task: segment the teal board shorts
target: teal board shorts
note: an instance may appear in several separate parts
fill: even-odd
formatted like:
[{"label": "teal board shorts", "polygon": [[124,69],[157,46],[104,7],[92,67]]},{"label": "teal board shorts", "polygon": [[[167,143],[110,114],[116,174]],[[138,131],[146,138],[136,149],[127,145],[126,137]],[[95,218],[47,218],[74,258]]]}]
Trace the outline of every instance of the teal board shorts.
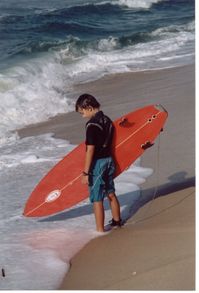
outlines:
[{"label": "teal board shorts", "polygon": [[89,177],[89,183],[90,199],[91,203],[99,201],[103,201],[105,197],[109,195],[110,193],[115,192],[115,188],[113,179],[115,170],[115,165],[113,160],[112,157],[105,157],[107,158],[102,158],[98,159],[92,164]]}]

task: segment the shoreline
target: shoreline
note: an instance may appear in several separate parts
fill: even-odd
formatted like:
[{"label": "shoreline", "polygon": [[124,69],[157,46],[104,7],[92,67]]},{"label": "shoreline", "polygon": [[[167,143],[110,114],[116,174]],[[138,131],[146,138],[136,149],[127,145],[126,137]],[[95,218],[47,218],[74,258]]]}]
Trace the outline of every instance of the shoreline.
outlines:
[{"label": "shoreline", "polygon": [[[146,289],[164,290],[169,289],[193,290],[194,284],[194,197],[190,196],[170,211],[163,213],[139,223],[136,228],[127,224],[136,219],[139,214],[151,204],[153,213],[158,212],[155,207],[165,208],[165,203],[172,204],[175,199],[180,201],[186,194],[187,190],[194,192],[195,178],[195,70],[194,65],[151,71],[111,75],[89,83],[76,85],[73,92],[74,99],[84,92],[88,92],[97,97],[101,104],[104,112],[114,120],[125,113],[150,104],[161,104],[167,109],[169,116],[163,132],[160,137],[160,142],[157,138],[154,146],[145,152],[141,159],[141,166],[152,168],[154,172],[141,186],[143,201],[136,206],[132,207],[133,217],[129,219],[126,226],[122,229],[113,232],[108,235],[92,240],[71,260],[72,265],[61,286],[61,290],[78,289]],[[32,136],[47,133],[54,133],[54,137],[65,139],[74,144],[79,144],[84,138],[84,126],[85,122],[75,111],[65,114],[56,116],[48,121],[27,127],[18,131],[20,137]],[[137,272],[133,277],[133,282],[129,277],[124,282],[125,276],[131,271],[126,271],[126,266],[130,267],[128,260],[132,259],[140,266],[141,274],[135,267],[131,273]],[[121,258],[118,254],[122,245],[126,247],[131,244],[135,245],[139,252],[138,256],[134,255],[134,250],[124,251]],[[177,234],[184,244],[179,263],[175,258],[175,254],[178,254],[180,245],[178,237],[173,237]],[[155,270],[145,268],[144,255],[149,258],[149,262]],[[102,256],[103,246],[106,252],[107,259],[103,258],[102,266],[96,267]],[[114,271],[114,277],[111,284],[107,282],[107,275],[111,278],[108,268]],[[158,184],[158,190],[155,201],[147,203],[151,198]],[[116,252],[114,260],[108,257],[112,252],[112,244]],[[159,248],[156,237],[162,242],[160,254],[156,254]],[[125,273],[123,281],[118,283],[116,279],[120,279],[121,271]],[[184,270],[182,274],[176,274],[183,263]],[[146,247],[150,247],[149,252],[153,253],[155,259],[151,259]],[[163,255],[170,257],[163,260],[162,266],[159,261]],[[135,232],[139,237],[134,239],[135,243],[130,241]],[[190,252],[190,258],[183,258],[186,251]],[[190,220],[189,225],[184,219],[186,215]],[[101,276],[100,280],[94,278],[93,273],[97,276]],[[98,280],[106,284],[102,287]],[[150,238],[149,229],[154,237]],[[183,223],[182,230],[179,223]],[[156,275],[160,278],[158,283]],[[171,284],[170,289],[166,284]],[[121,245],[121,239],[125,240]],[[185,241],[187,236],[189,241]],[[119,265],[117,271],[117,261]],[[107,271],[106,275],[103,270]],[[170,238],[167,240],[168,234]]]},{"label": "shoreline", "polygon": [[[160,136],[160,159],[159,164],[161,173],[158,184],[172,190],[173,185],[177,187],[177,185],[183,183],[185,187],[190,185],[190,182],[195,182],[195,96],[195,64],[185,66],[162,69],[157,71],[155,70],[108,75],[98,80],[76,85],[74,89],[72,98],[74,99],[84,92],[88,92],[96,96],[101,104],[102,110],[113,120],[132,110],[151,104],[162,104],[167,110],[169,115],[164,130]],[[50,133],[56,138],[64,139],[73,144],[80,144],[84,139],[84,124],[87,122],[78,115],[75,111],[64,114],[60,114],[44,122],[32,125],[18,130],[18,134],[20,138]],[[149,167],[153,169],[157,161],[158,139],[150,150],[145,152],[141,159],[141,165]],[[156,179],[153,174],[143,185],[144,188],[152,188],[155,184]],[[173,159],[174,154],[175,155],[173,167],[171,172],[169,157]],[[187,132],[185,136],[183,130]]]},{"label": "shoreline", "polygon": [[[160,88],[161,84],[161,75],[168,77],[175,76],[175,74],[184,70],[193,73],[195,69],[194,63],[189,65],[186,65],[175,67],[164,68],[156,70],[155,69],[135,72],[119,73],[107,75],[97,80],[87,82],[74,85],[73,90],[70,96],[75,101],[79,95],[85,92],[89,92],[98,98],[104,111],[114,120],[128,111],[129,111],[129,104],[134,108],[144,107],[150,99],[151,103],[160,103],[163,99],[163,97],[159,98],[150,98],[150,88],[147,94],[147,88],[145,88],[148,84],[155,81]],[[54,133],[54,137],[68,140],[73,144],[79,144],[84,138],[84,129],[83,124],[77,113],[74,110],[73,112],[63,113],[50,118],[46,121],[41,122],[23,127],[16,130],[20,138],[48,133]],[[129,93],[126,89],[133,87],[133,93]],[[74,131],[71,134],[71,126],[73,126]],[[110,100],[113,94],[114,91],[114,96],[113,100]],[[111,102],[113,102],[113,106],[112,108]],[[123,98],[124,103],[121,102]]]},{"label": "shoreline", "polygon": [[[114,230],[106,236],[97,238],[89,242],[77,255],[72,258],[70,270],[64,279],[59,289],[62,290],[195,290],[195,248],[194,243],[195,239],[194,228],[194,196],[195,188],[191,187],[177,192],[172,193],[165,197],[156,199],[152,204],[148,204],[141,209],[123,228]],[[148,212],[147,217],[143,216]]]}]

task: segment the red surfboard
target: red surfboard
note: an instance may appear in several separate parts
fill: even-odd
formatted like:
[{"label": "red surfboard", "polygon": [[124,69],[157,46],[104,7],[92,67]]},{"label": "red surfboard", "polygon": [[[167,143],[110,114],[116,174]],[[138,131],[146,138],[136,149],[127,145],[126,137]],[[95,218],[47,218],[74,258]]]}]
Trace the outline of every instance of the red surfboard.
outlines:
[{"label": "red surfboard", "polygon": [[[50,170],[50,171],[40,182],[32,192],[25,206],[24,212],[24,216],[29,217],[39,217],[46,216],[57,213],[68,208],[69,208],[88,197],[88,186],[81,183],[81,177],[84,166],[85,154],[85,144],[81,143]],[[116,165],[115,177],[117,176],[130,166],[148,147],[152,146],[155,139],[162,129],[168,115],[167,111],[160,105],[150,105],[125,115],[114,121],[115,131],[113,141],[113,154]]]}]

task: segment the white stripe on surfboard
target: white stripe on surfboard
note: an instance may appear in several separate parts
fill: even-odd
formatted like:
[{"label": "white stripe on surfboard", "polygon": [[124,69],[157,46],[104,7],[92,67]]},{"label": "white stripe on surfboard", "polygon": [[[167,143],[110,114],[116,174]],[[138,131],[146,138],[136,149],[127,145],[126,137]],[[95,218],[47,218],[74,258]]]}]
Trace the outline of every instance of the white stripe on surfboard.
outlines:
[{"label": "white stripe on surfboard", "polygon": [[[128,140],[132,137],[143,128],[149,123],[151,123],[152,121],[150,122],[149,119],[155,120],[153,118],[149,118],[145,123],[130,135],[125,139],[121,142],[115,147],[116,149],[122,145]],[[67,187],[71,185],[82,176],[82,173],[79,174],[81,175],[79,175],[60,189],[60,192],[67,188]],[[42,206],[46,203],[48,203],[45,198],[45,201],[43,202],[39,205],[24,215],[26,216],[32,213],[36,210]],[[161,111],[160,111],[154,115],[156,115],[156,117],[161,113],[163,112]],[[48,197],[49,193],[47,196]]]},{"label": "white stripe on surfboard", "polygon": [[[139,128],[130,135],[120,143],[116,146],[116,149],[123,144],[133,136],[139,131],[147,125],[147,124],[152,122],[153,121],[149,122],[149,119],[153,119],[155,118],[150,118],[146,121],[148,122],[146,122]],[[156,116],[156,117],[162,112],[157,112],[159,113],[155,114]]]}]

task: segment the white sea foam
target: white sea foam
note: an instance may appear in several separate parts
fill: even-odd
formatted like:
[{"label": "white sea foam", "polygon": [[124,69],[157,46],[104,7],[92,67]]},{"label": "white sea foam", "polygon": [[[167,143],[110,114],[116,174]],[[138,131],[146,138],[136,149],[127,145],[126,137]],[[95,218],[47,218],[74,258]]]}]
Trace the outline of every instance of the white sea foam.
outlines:
[{"label": "white sea foam", "polygon": [[[0,198],[1,202],[0,209],[0,251],[1,267],[4,268],[6,277],[0,277],[0,290],[43,290],[58,289],[63,277],[69,268],[70,259],[89,241],[93,238],[101,236],[101,234],[95,232],[95,222],[92,207],[88,199],[80,203],[68,210],[52,216],[44,218],[26,218],[22,216],[24,206],[27,199],[33,188],[40,180],[64,155],[75,147],[66,141],[58,139],[54,139],[51,134],[48,134],[39,136],[26,138],[12,142],[5,146],[0,146],[1,160],[4,168],[0,168]],[[138,160],[129,169],[115,180],[116,188],[121,207],[123,220],[128,218],[131,207],[136,202],[136,207],[140,199],[139,184],[144,181],[152,172],[152,169],[140,167],[140,160]],[[110,211],[107,200],[105,203],[106,225],[112,217]]]},{"label": "white sea foam", "polygon": [[0,98],[1,102],[0,107],[0,144],[4,144],[17,138],[17,135],[13,132],[17,129],[33,123],[37,123],[45,120],[60,113],[65,113],[74,110],[74,102],[71,98],[71,92],[73,84],[97,79],[106,74],[116,73],[166,67],[194,62],[194,21],[186,25],[165,27],[151,32],[151,36],[157,39],[146,42],[134,44],[121,48],[118,38],[112,37],[104,38],[85,48],[79,47],[77,38],[72,38],[66,41],[64,47],[40,56],[31,60],[22,62],[16,66],[5,71],[0,74]]},{"label": "white sea foam", "polygon": [[[56,228],[56,226],[49,228],[44,228],[40,230],[35,230],[32,228],[29,232],[21,233],[19,235],[15,235],[15,239],[13,239],[14,235],[5,236],[4,241],[4,245],[0,244],[1,253],[7,261],[1,264],[5,271],[5,278],[0,283],[0,288],[8,290],[47,290],[58,289],[65,274],[69,269],[69,262],[72,256],[78,252],[88,241],[92,239],[95,235],[92,231],[88,230],[83,231],[78,229]],[[10,245],[7,241],[9,240],[13,242]]]},{"label": "white sea foam", "polygon": [[0,101],[1,99],[0,114],[1,123],[0,128],[0,138],[3,142],[6,136],[7,137],[12,135],[8,132],[32,123],[36,123],[40,121],[44,121],[58,113],[62,113],[70,111],[73,109],[73,101],[67,98],[67,90],[63,92],[63,88],[67,85],[63,71],[64,71],[64,67],[57,61],[55,57],[52,58],[48,56],[45,58],[39,58],[19,65],[9,70],[3,75],[0,76]]},{"label": "white sea foam", "polygon": [[138,8],[143,9],[149,9],[153,4],[164,1],[165,0],[118,0],[111,2],[114,3],[118,5],[125,6],[129,8],[133,8],[138,9]]},{"label": "white sea foam", "polygon": [[111,51],[116,48],[117,48],[118,44],[118,38],[114,37],[110,37],[106,39],[102,39],[97,42],[97,49],[100,51]]},{"label": "white sea foam", "polygon": [[[64,149],[64,153],[71,150],[74,147],[71,145],[69,145],[67,141],[56,139],[53,138],[53,134],[46,134],[44,135],[37,136],[37,138],[33,137],[24,138],[23,140],[18,140],[16,144],[16,142],[11,142],[6,144],[6,146],[2,146],[1,149],[0,166],[0,170],[2,169],[16,167],[22,164],[31,164],[36,163],[49,162],[54,163],[59,160],[60,156],[59,149]],[[49,157],[49,153],[52,155]]]}]

